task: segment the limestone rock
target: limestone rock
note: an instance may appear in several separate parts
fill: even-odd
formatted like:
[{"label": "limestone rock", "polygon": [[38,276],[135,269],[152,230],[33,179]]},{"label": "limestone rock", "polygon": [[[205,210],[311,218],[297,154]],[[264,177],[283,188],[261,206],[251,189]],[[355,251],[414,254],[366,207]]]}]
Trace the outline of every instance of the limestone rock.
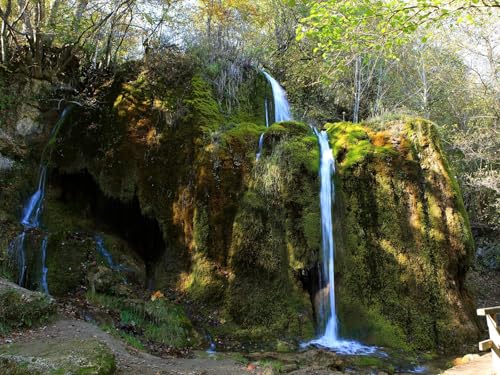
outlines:
[{"label": "limestone rock", "polygon": [[38,122],[38,118],[41,113],[38,109],[28,104],[23,104],[19,110],[20,117],[16,124],[16,133],[22,136],[27,137],[40,134],[42,131],[42,125]]},{"label": "limestone rock", "polygon": [[0,329],[7,332],[12,329],[24,327],[30,327],[45,322],[51,315],[55,313],[56,307],[53,299],[41,293],[28,290],[6,280],[0,278]]},{"label": "limestone rock", "polygon": [[5,170],[11,170],[14,165],[14,161],[0,154],[0,171]]},{"label": "limestone rock", "polygon": [[22,344],[5,345],[0,347],[0,373],[25,374],[74,374],[107,375],[114,374],[116,369],[115,357],[108,347],[94,339],[88,339],[86,340],[74,340],[69,342],[61,340],[57,342],[44,342],[38,341]]}]

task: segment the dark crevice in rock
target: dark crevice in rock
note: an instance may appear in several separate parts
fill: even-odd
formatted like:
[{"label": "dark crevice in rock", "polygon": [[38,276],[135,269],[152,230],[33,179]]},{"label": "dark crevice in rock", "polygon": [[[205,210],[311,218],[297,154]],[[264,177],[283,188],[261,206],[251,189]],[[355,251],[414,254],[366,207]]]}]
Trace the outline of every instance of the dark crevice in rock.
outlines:
[{"label": "dark crevice in rock", "polygon": [[107,196],[103,193],[93,178],[87,171],[73,174],[65,174],[56,170],[50,178],[53,186],[60,189],[59,198],[63,203],[78,211],[82,217],[92,220],[96,231],[109,231],[127,241],[145,263],[147,270],[153,269],[147,265],[154,264],[165,251],[166,247],[161,229],[156,219],[143,214],[136,194],[131,201],[126,202]]}]

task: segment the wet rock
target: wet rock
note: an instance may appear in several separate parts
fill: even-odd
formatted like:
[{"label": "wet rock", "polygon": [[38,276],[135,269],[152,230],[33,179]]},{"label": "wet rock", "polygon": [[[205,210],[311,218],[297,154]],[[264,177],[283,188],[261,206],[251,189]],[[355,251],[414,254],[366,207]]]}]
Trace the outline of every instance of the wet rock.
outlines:
[{"label": "wet rock", "polygon": [[0,154],[0,171],[4,170],[8,170],[12,169],[14,165],[14,161]]},{"label": "wet rock", "polygon": [[37,121],[41,113],[39,109],[27,104],[23,104],[20,108],[19,113],[20,113],[20,117],[16,124],[16,133],[22,136],[27,137],[40,134],[42,131],[42,125]]}]

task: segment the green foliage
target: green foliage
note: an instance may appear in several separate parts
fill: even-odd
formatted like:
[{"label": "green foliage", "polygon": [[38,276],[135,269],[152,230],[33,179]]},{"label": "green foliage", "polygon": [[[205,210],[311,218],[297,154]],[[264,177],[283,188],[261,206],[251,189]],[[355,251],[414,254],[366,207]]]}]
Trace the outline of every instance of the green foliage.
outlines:
[{"label": "green foliage", "polygon": [[264,360],[260,360],[256,363],[263,368],[270,368],[273,372],[281,373],[283,369],[284,365],[284,363],[278,360],[268,359],[262,359]]},{"label": "green foliage", "polygon": [[[174,347],[182,348],[191,346],[197,344],[197,337],[193,330],[192,324],[185,314],[181,306],[176,305],[163,298],[152,301],[133,300],[120,297],[115,297],[103,294],[97,294],[87,293],[86,297],[89,302],[96,305],[119,312],[121,323],[125,325],[130,325],[143,334],[145,339],[161,343],[167,344]],[[139,341],[137,337],[128,337],[124,336],[124,339],[132,345],[139,346]]]},{"label": "green foliage", "polygon": [[[342,51],[357,54],[368,54],[381,51],[390,57],[394,57],[393,53],[395,49],[408,41],[411,35],[420,29],[438,24],[442,20],[455,20],[459,23],[464,21],[473,22],[473,16],[476,6],[469,1],[456,2],[451,0],[443,1],[423,0],[413,4],[403,4],[399,1],[366,0],[346,1],[327,0],[318,2],[310,2],[310,12],[308,16],[302,19],[297,31],[297,39],[310,38],[316,42],[315,52],[321,52],[324,57],[331,57],[335,52]],[[423,36],[424,42],[428,36]]]}]

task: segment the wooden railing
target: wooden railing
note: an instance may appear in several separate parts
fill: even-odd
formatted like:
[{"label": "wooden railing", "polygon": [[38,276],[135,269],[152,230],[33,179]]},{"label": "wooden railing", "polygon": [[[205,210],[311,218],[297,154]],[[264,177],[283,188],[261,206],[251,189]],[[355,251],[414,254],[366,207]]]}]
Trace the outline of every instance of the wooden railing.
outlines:
[{"label": "wooden railing", "polygon": [[497,315],[500,314],[500,306],[495,307],[478,309],[476,313],[480,316],[485,316],[486,318],[490,338],[479,343],[479,351],[485,351],[491,349],[492,353],[492,375],[500,375],[500,330],[498,324]]}]

